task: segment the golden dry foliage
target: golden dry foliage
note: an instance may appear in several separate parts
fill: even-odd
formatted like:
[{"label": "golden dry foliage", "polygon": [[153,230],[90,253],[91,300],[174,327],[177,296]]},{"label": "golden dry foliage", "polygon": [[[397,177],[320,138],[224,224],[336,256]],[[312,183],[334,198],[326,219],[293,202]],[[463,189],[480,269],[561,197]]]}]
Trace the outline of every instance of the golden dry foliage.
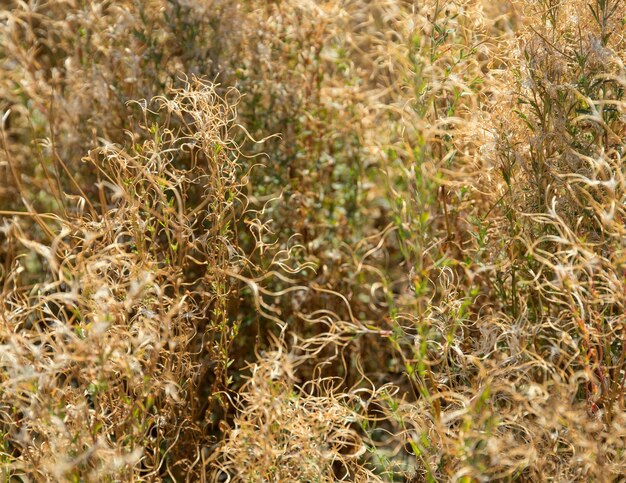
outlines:
[{"label": "golden dry foliage", "polygon": [[626,344],[624,123],[626,5],[620,0],[424,0],[263,0],[37,1],[4,1],[0,19],[0,278],[2,301],[0,316],[0,454],[4,478],[21,481],[617,481],[626,471]]},{"label": "golden dry foliage", "polygon": [[[128,149],[108,143],[83,159],[97,174],[98,202],[79,195],[66,197],[73,205],[64,216],[26,212],[48,238],[39,243],[23,229],[20,217],[5,225],[4,234],[11,244],[3,288],[2,336],[2,431],[5,436],[5,456],[18,474],[62,480],[83,477],[93,481],[106,476],[129,479],[184,474],[208,435],[204,413],[215,392],[227,382],[228,349],[236,333],[226,317],[233,281],[225,274],[239,271],[246,265],[230,226],[235,222],[245,204],[240,194],[242,172],[237,161],[239,151],[230,134],[236,114],[236,92],[229,93],[229,102],[218,97],[213,86],[196,81],[153,101],[153,108],[171,120],[158,124],[144,101],[138,109],[143,117]],[[206,401],[199,399],[200,384],[205,385]],[[40,278],[36,284],[28,283],[36,274]]]},{"label": "golden dry foliage", "polygon": [[265,354],[250,368],[251,374],[241,389],[238,404],[240,410],[227,440],[216,455],[221,474],[231,476],[234,480],[249,481],[269,480],[278,481],[335,481],[340,480],[383,481],[361,462],[367,450],[360,427],[367,422],[367,401],[378,399],[380,393],[388,388],[374,390],[357,387],[348,392],[337,378],[317,378],[298,385],[295,374],[297,367],[311,356],[306,350],[298,355],[287,351],[283,338],[276,342],[277,350]]}]

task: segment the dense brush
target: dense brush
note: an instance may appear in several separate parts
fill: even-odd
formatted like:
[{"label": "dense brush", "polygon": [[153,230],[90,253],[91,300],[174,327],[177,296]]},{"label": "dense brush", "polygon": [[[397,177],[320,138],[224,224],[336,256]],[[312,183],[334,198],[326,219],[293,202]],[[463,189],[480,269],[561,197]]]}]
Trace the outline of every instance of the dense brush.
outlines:
[{"label": "dense brush", "polygon": [[36,2],[0,1],[0,258],[0,460],[6,481],[614,481],[626,472],[625,212],[626,182],[623,166],[626,99],[625,7],[621,1],[352,0],[148,1]]}]

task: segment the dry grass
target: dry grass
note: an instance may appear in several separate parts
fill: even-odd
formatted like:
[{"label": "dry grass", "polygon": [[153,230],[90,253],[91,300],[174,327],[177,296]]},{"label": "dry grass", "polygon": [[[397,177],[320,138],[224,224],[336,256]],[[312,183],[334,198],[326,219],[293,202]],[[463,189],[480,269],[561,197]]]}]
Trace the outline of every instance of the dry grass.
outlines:
[{"label": "dry grass", "polygon": [[626,472],[625,218],[626,188],[623,166],[626,100],[625,8],[621,0],[408,2],[400,0],[165,1],[4,2],[0,18],[0,275],[2,302],[0,313],[0,456],[6,481],[616,481]]}]

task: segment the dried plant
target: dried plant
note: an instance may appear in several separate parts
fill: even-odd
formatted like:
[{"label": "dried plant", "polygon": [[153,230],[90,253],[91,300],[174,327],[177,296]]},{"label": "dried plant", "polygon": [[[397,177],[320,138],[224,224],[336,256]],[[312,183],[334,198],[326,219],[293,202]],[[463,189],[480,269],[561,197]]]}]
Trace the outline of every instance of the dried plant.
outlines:
[{"label": "dried plant", "polygon": [[0,327],[0,451],[4,478],[13,481],[567,481],[616,481],[626,472],[624,228],[625,7],[620,0],[406,1],[402,0],[94,1],[31,2],[4,1],[0,19],[0,277],[2,292]]}]

